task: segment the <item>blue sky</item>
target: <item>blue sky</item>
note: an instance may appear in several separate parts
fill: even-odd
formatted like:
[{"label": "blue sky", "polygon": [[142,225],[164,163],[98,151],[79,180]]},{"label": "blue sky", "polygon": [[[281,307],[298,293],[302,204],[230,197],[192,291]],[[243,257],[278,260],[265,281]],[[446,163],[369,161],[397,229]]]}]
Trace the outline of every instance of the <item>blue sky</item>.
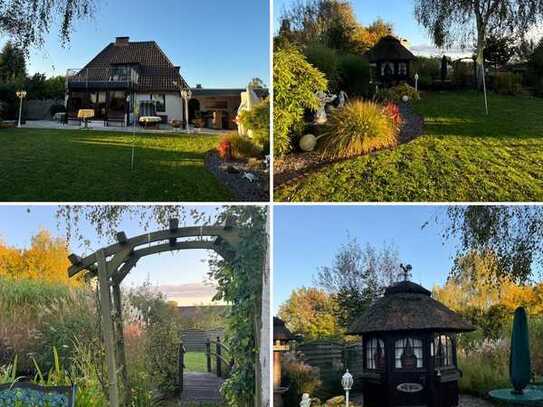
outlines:
[{"label": "blue sky", "polygon": [[[43,49],[32,50],[29,69],[30,73],[64,74],[68,68],[81,68],[117,36],[128,36],[135,41],[155,40],[175,65],[179,65],[183,76],[192,87],[199,83],[206,87],[243,87],[254,77],[259,77],[269,84],[269,6],[268,0],[237,0],[233,1],[215,0],[163,0],[157,1],[135,0],[97,0],[97,10],[94,20],[77,21],[69,48],[64,49],[59,45],[58,28],[52,30]],[[0,45],[7,39],[0,37]]]},{"label": "blue sky", "polygon": [[[143,258],[124,281],[123,286],[127,287],[140,285],[148,279],[155,285],[166,286],[170,291],[174,285],[175,291],[184,287],[184,297],[178,301],[185,300],[197,304],[202,303],[201,298],[211,296],[215,291],[201,286],[205,282],[208,269],[207,261],[211,253],[201,250],[186,250],[181,252],[171,253],[164,253]],[[64,237],[65,228],[58,226],[58,221],[55,216],[56,206],[33,206],[29,205],[15,206],[0,206],[0,240],[11,246],[22,248],[29,247],[32,236],[42,229],[47,229],[56,236]],[[84,238],[91,241],[91,248],[95,250],[112,242],[105,239],[99,239],[91,226],[87,224],[82,224],[81,231]],[[145,233],[136,220],[125,219],[119,229],[125,232],[128,237]],[[79,242],[74,240],[70,244],[70,251],[80,255],[88,254],[89,250]],[[199,206],[198,210],[211,214],[215,213],[213,207],[205,207]],[[190,225],[191,221],[187,219],[186,226]]]},{"label": "blue sky", "polygon": [[[274,296],[273,311],[277,312],[278,306],[288,298],[293,289],[305,286],[313,286],[313,277],[320,266],[331,265],[334,257],[340,245],[348,240],[348,236],[355,237],[363,246],[367,241],[375,247],[382,247],[384,243],[393,243],[398,249],[401,261],[413,265],[412,280],[430,289],[436,284],[443,284],[452,265],[452,257],[455,253],[456,241],[450,241],[444,244],[441,238],[442,226],[446,219],[446,206],[320,206],[275,206],[274,211]],[[436,216],[440,216],[440,224],[435,223]],[[427,227],[420,228],[427,223]]]}]

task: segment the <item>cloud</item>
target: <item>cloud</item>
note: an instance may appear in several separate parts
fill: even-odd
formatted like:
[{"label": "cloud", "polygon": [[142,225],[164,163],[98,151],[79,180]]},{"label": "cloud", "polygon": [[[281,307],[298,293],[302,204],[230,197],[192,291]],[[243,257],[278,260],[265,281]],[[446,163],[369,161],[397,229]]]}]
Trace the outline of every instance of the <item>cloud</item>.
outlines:
[{"label": "cloud", "polygon": [[439,56],[446,55],[454,59],[469,57],[473,54],[473,49],[467,48],[463,49],[459,47],[453,47],[445,49],[436,47],[432,45],[426,44],[418,44],[409,48],[416,56],[424,56],[428,57],[433,56]]},{"label": "cloud", "polygon": [[210,284],[198,283],[189,283],[185,284],[167,284],[159,285],[155,288],[164,294],[168,300],[176,301],[180,306],[199,305],[224,305],[224,302],[220,301],[212,301],[213,296],[216,294],[216,287]]}]

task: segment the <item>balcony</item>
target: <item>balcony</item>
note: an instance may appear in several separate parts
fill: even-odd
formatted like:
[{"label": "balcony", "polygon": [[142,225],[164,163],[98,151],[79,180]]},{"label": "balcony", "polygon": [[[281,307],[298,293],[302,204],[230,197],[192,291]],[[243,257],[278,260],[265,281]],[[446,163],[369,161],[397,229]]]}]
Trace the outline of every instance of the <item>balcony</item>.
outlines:
[{"label": "balcony", "polygon": [[113,67],[96,68],[68,69],[66,76],[66,85],[68,89],[128,89],[138,84],[139,80],[139,73],[133,67],[121,66],[111,66]]}]

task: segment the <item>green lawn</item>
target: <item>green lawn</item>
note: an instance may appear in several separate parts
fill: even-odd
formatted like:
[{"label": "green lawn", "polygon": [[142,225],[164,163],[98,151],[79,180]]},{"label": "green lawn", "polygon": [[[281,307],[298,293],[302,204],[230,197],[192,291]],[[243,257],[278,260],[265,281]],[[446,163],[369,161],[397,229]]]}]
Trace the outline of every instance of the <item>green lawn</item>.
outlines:
[{"label": "green lawn", "polygon": [[505,201],[543,201],[543,99],[530,97],[516,97],[489,95],[489,116],[484,115],[481,94],[466,91],[461,93],[440,93],[426,94],[416,108],[425,118],[425,135],[395,149],[334,164],[313,173],[295,184],[281,187],[275,193],[275,201]]},{"label": "green lawn", "polygon": [[152,134],[136,134],[135,145],[135,169],[130,169],[132,145],[134,139],[131,133],[71,130],[0,129],[0,201],[221,201],[232,200],[232,196],[204,166],[205,153],[216,146],[219,137],[210,135]]},{"label": "green lawn", "polygon": [[184,356],[185,371],[190,372],[207,372],[207,361],[205,352],[186,352]]}]

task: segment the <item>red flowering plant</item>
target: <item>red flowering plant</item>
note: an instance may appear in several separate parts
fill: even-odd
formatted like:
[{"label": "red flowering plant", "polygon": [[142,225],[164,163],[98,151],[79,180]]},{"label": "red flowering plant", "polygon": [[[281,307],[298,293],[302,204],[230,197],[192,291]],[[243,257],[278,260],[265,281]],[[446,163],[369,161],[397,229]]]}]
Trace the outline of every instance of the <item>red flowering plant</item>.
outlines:
[{"label": "red flowering plant", "polygon": [[228,137],[222,137],[217,148],[218,153],[221,159],[226,160],[231,160],[232,156],[232,146],[230,141]]},{"label": "red flowering plant", "polygon": [[399,131],[401,126],[403,123],[403,119],[402,119],[399,107],[397,104],[389,102],[383,108],[383,113],[389,117],[392,122],[394,127],[395,127],[396,131]]}]

